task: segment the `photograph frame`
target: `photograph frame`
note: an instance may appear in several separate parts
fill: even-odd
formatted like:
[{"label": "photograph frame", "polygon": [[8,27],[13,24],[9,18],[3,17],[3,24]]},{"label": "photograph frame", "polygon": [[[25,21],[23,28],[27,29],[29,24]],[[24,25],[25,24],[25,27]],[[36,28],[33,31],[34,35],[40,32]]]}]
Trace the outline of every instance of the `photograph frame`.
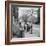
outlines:
[{"label": "photograph frame", "polygon": [[[45,42],[45,3],[41,2],[32,2],[20,1],[5,1],[5,44],[9,45],[12,44],[21,44],[34,43],[41,43]],[[10,19],[9,15],[10,17],[9,12],[9,5],[10,3],[14,3],[25,4],[29,4],[42,5],[43,7],[43,40],[31,41],[27,41],[15,42],[10,42],[10,36],[9,38],[10,33],[9,30],[10,32],[9,28],[10,30],[10,25],[9,21],[10,23]],[[33,7],[35,7],[34,5]],[[37,7],[39,7],[38,5]],[[22,5],[22,7],[23,7],[23,6]],[[40,7],[41,7],[41,6],[40,5]]]}]

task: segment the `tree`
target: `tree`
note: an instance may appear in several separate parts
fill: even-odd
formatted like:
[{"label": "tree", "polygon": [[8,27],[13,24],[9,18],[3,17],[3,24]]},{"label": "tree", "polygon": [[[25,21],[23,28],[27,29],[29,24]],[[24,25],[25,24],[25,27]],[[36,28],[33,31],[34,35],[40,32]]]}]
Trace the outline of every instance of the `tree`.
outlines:
[{"label": "tree", "polygon": [[[23,13],[22,18],[24,20],[25,24],[27,24],[28,18],[31,17],[31,27],[30,27],[31,28],[31,34],[32,34],[32,25],[33,25],[33,12],[35,11],[32,9],[27,11],[27,10]],[[28,13],[30,16],[28,16]],[[29,12],[31,12],[29,13]],[[30,14],[30,13],[32,13]]]}]

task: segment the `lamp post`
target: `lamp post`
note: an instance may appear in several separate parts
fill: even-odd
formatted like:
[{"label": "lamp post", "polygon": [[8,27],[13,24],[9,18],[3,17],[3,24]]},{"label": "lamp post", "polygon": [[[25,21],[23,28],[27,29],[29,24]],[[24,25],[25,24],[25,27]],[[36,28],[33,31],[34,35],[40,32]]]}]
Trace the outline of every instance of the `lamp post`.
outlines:
[{"label": "lamp post", "polygon": [[33,27],[33,9],[30,10],[32,10],[31,15],[31,35],[33,33],[33,29],[32,31]]}]

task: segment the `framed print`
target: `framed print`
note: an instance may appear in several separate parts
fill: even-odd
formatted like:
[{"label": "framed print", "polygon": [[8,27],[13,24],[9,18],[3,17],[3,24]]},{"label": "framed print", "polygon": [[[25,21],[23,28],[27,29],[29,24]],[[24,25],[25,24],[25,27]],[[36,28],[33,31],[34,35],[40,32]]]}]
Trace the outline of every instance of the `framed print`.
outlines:
[{"label": "framed print", "polygon": [[38,43],[42,42],[40,43],[45,42],[45,3],[41,2],[31,2],[17,1],[6,1],[5,4],[6,8],[5,9],[6,16],[5,14],[5,30],[6,28],[5,32],[6,30],[5,35],[5,44],[9,44],[7,45],[12,44],[20,44],[33,43]]}]

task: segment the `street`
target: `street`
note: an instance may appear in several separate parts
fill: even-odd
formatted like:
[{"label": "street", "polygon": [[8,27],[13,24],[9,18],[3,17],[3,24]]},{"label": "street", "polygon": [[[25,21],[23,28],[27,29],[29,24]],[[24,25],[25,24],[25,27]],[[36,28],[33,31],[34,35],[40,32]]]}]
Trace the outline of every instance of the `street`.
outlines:
[{"label": "street", "polygon": [[33,25],[32,34],[29,33],[31,32],[24,32],[24,34],[26,38],[31,37],[40,37],[40,25],[34,24]]}]

